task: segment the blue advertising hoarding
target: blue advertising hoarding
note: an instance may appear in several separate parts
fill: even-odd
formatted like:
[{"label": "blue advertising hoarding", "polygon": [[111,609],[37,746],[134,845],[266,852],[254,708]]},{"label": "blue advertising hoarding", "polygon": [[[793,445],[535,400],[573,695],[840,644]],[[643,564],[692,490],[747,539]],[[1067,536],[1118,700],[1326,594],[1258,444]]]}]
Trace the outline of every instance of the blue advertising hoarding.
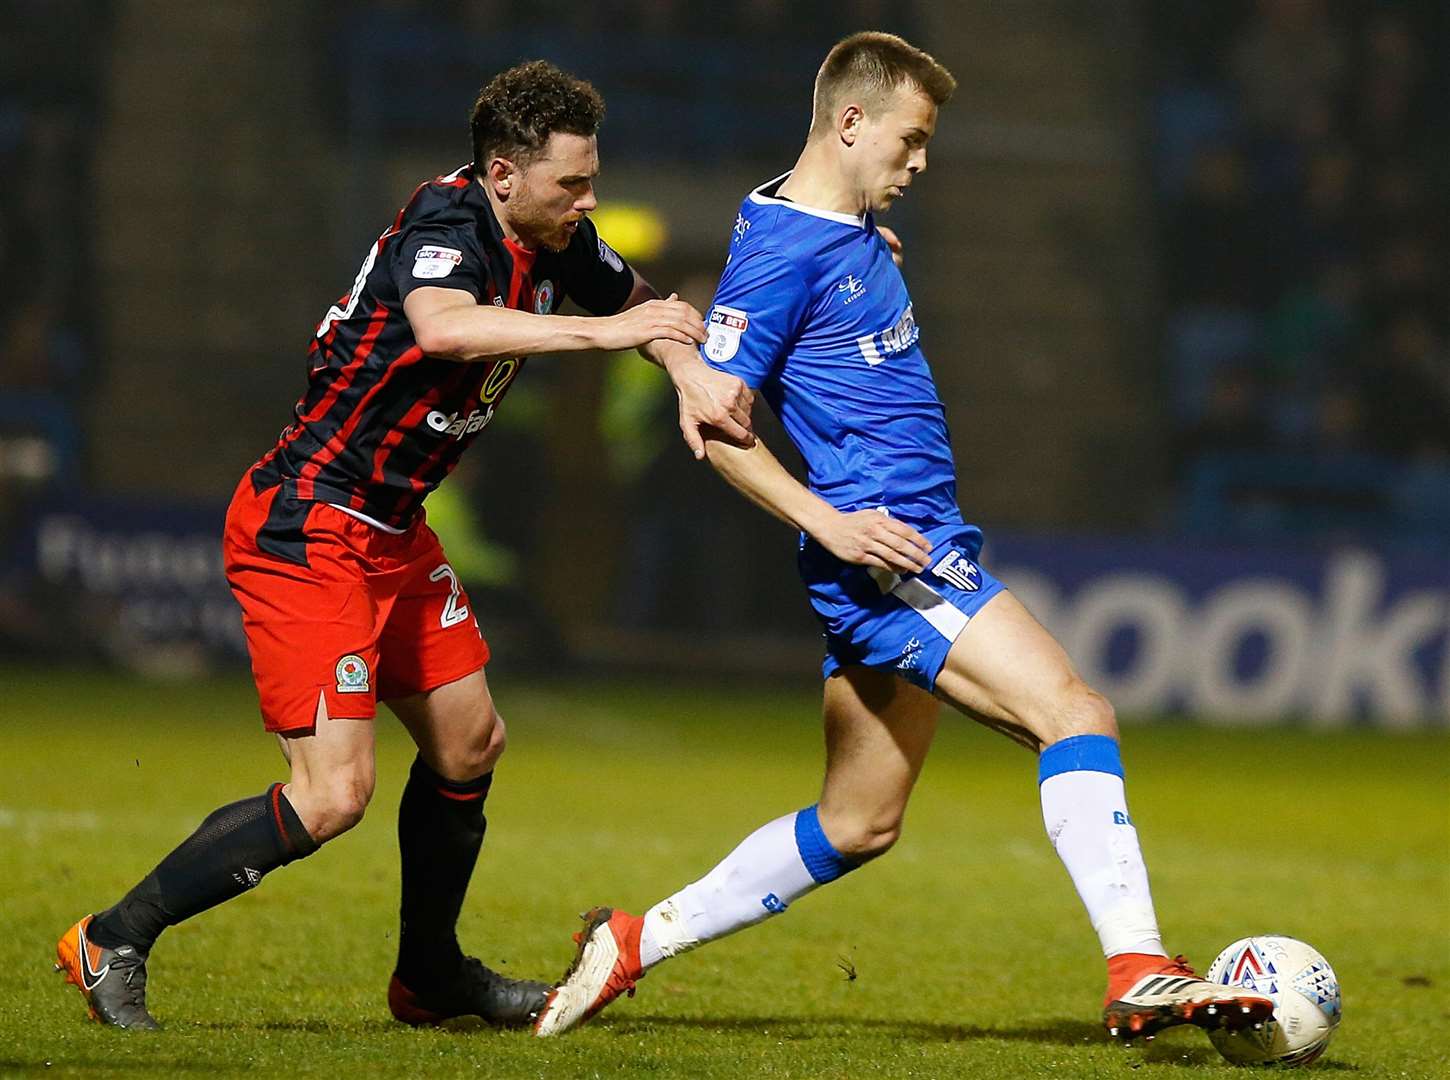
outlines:
[{"label": "blue advertising hoarding", "polygon": [[1086,679],[1112,699],[1121,712],[1142,715],[1182,712],[1220,723],[1252,725],[1292,717],[1328,727],[1367,720],[1388,727],[1445,726],[1450,720],[1450,553],[1387,553],[1352,547],[1317,550],[1230,546],[1182,539],[1166,541],[1002,535],[991,538],[982,559],[1060,639]]},{"label": "blue advertising hoarding", "polygon": [[[1188,715],[1227,725],[1259,725],[1290,719],[1325,727],[1364,723],[1391,728],[1450,727],[1450,552],[1379,552],[1357,547],[1302,549],[1225,545],[1179,538],[1166,540],[991,534],[981,558],[1062,642],[1083,676],[1128,716]],[[117,500],[76,502],[34,514],[26,540],[11,550],[2,584],[13,592],[18,580],[33,623],[50,625],[49,641],[145,667],[201,668],[246,660],[239,611],[224,582],[220,550],[222,508],[147,504]]]}]

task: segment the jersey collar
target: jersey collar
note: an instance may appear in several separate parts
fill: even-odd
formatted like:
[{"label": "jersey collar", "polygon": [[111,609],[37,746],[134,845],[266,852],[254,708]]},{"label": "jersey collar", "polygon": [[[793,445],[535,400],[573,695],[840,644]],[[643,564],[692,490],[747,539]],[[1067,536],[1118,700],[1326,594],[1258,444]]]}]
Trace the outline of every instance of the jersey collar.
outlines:
[{"label": "jersey collar", "polygon": [[853,215],[812,207],[795,201],[764,194],[767,190],[774,191],[794,170],[786,172],[751,191],[749,198],[755,204],[780,206],[793,211],[865,229],[867,223],[866,215]]}]

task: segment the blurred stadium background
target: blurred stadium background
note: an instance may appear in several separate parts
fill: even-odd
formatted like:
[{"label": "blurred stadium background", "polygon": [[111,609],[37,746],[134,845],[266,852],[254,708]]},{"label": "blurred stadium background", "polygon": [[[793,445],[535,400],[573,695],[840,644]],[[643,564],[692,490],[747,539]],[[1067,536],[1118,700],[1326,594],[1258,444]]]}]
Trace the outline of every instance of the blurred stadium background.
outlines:
[{"label": "blurred stadium background", "polygon": [[[1128,714],[1191,714],[1217,723],[1445,728],[1450,711],[1450,354],[1447,344],[1447,36],[1438,0],[885,2],[366,0],[354,1],[4,0],[0,5],[0,362],[0,654],[15,677],[63,663],[179,679],[246,670],[238,616],[219,573],[220,514],[239,474],[273,442],[302,386],[307,335],[414,184],[467,158],[467,113],[478,85],[515,60],[542,55],[596,82],[610,106],[602,136],[601,231],[656,283],[707,304],[739,198],[791,164],[806,127],[814,67],[836,37],[866,26],[898,31],[937,54],[962,81],[931,149],[931,173],[889,220],[908,244],[908,275],[957,444],[963,510],[988,533],[987,560],[1065,641],[1079,664]],[[695,464],[677,442],[668,383],[632,355],[535,364],[429,513],[469,586],[500,664],[519,672],[720,672],[810,681],[820,647],[792,565],[793,538]]]}]

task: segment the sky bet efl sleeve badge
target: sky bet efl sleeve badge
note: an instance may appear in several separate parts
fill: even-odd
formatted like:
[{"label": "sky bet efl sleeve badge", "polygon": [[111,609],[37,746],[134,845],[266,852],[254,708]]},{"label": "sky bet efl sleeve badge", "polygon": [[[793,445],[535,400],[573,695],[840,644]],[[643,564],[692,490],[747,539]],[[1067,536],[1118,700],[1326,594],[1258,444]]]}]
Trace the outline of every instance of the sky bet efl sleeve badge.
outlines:
[{"label": "sky bet efl sleeve badge", "polygon": [[710,360],[720,363],[727,362],[737,354],[742,334],[748,329],[749,319],[747,312],[717,304],[710,310],[707,342],[704,347],[705,354]]},{"label": "sky bet efl sleeve badge", "polygon": [[459,249],[433,246],[424,246],[418,250],[415,259],[412,276],[419,279],[435,279],[447,277],[462,260],[462,253]]}]

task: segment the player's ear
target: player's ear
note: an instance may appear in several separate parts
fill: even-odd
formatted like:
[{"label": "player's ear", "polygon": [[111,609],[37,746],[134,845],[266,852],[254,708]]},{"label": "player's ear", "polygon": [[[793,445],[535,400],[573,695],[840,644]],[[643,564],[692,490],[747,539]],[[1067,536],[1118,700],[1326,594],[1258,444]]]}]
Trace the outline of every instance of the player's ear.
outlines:
[{"label": "player's ear", "polygon": [[511,193],[517,181],[518,172],[513,163],[507,159],[501,158],[494,158],[489,163],[487,170],[489,181],[493,187],[495,195],[501,200],[506,200]]},{"label": "player's ear", "polygon": [[848,103],[841,110],[838,116],[836,127],[838,136],[843,144],[847,146],[853,145],[859,136],[861,125],[865,116],[864,111],[859,104]]}]

